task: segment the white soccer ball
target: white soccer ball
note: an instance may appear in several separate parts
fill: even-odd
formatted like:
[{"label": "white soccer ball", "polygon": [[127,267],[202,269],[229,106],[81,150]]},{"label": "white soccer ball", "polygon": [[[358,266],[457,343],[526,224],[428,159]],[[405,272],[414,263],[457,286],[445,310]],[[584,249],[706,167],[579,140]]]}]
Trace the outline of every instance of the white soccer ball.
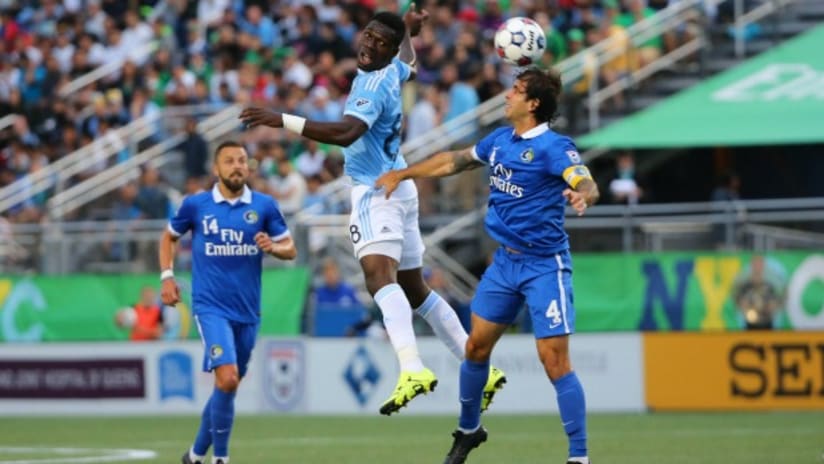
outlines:
[{"label": "white soccer ball", "polygon": [[546,41],[544,33],[539,24],[531,19],[523,17],[516,17],[508,20],[499,27],[494,36],[494,45],[499,56],[505,61],[517,66],[528,66],[540,60],[546,47]]},{"label": "white soccer ball", "polygon": [[130,328],[134,327],[137,319],[137,315],[135,309],[132,307],[125,307],[118,310],[116,314],[116,321],[119,326],[125,328]]}]

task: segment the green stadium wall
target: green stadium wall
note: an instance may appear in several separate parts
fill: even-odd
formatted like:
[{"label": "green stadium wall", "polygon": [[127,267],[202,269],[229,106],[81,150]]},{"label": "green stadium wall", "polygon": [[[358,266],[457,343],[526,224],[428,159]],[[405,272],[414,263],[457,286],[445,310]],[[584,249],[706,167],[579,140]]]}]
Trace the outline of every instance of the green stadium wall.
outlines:
[{"label": "green stadium wall", "polygon": [[[113,321],[116,310],[136,303],[143,286],[150,286],[160,293],[157,273],[136,275],[13,276],[0,276],[0,341],[13,342],[66,341],[97,341],[126,339],[129,333],[116,327]],[[262,277],[262,335],[295,335],[300,333],[303,308],[310,283],[310,273],[305,267],[284,269],[266,270]],[[165,338],[197,338],[197,333],[191,318],[189,309],[191,305],[189,275],[181,274],[177,278],[182,290],[183,300],[172,314],[174,321]]]},{"label": "green stadium wall", "polygon": [[[728,254],[712,253],[641,253],[637,254],[573,254],[574,302],[577,314],[576,326],[578,331],[711,331],[742,330],[743,320],[735,304],[734,292],[737,281],[747,278],[753,254],[744,253]],[[766,277],[783,295],[783,307],[775,322],[777,329],[812,330],[824,328],[824,253],[812,253],[808,251],[771,253],[766,256]]]},{"label": "green stadium wall", "polygon": [[[748,253],[684,253],[586,254],[580,253],[573,256],[574,302],[577,314],[576,327],[578,332],[642,331],[734,331],[743,329],[743,319],[734,301],[735,284],[748,275],[752,255]],[[0,341],[84,341],[125,339],[127,334],[113,325],[115,310],[134,303],[143,285],[159,286],[156,274],[141,275],[78,275],[66,277],[0,276]],[[776,328],[791,330],[824,330],[824,252],[772,252],[767,258],[767,278],[783,292],[783,308],[776,320]],[[263,277],[263,313],[261,333],[265,335],[295,335],[300,333],[302,315],[311,280],[308,268],[267,270]],[[185,300],[178,308],[180,321],[166,338],[197,338],[189,313],[188,276],[179,276]]]}]

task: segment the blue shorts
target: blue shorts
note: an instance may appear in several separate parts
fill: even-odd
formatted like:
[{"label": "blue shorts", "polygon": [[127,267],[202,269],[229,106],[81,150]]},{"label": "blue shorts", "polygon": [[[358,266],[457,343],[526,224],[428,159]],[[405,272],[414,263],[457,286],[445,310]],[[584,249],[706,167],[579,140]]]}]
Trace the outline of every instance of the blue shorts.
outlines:
[{"label": "blue shorts", "polygon": [[242,323],[229,320],[219,315],[210,313],[194,315],[205,350],[203,362],[203,371],[210,372],[218,366],[236,364],[238,368],[240,377],[244,376],[248,369],[248,364],[255,344],[259,326],[259,323]]},{"label": "blue shorts", "polygon": [[532,321],[533,331],[536,338],[544,338],[574,333],[575,321],[572,286],[572,265],[569,251],[563,251],[549,257],[512,253],[500,247],[495,253],[493,262],[484,273],[471,304],[472,312],[484,319],[499,324],[512,324],[525,302]]}]

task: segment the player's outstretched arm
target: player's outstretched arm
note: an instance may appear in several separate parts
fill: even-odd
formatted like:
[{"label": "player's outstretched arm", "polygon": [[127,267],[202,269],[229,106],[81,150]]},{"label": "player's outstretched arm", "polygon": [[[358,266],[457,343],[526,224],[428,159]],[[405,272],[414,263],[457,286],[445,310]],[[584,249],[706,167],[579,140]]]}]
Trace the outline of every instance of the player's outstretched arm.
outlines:
[{"label": "player's outstretched arm", "polygon": [[375,183],[375,189],[384,189],[387,199],[400,182],[407,179],[411,179],[431,177],[443,177],[452,175],[462,171],[474,169],[484,165],[472,155],[472,148],[439,153],[427,159],[414,164],[404,169],[386,172]]},{"label": "player's outstretched arm", "polygon": [[254,237],[257,244],[261,250],[270,254],[279,259],[286,260],[294,260],[297,256],[297,250],[292,238],[288,236],[278,241],[272,241],[268,234],[264,232],[258,232]]},{"label": "player's outstretched arm", "polygon": [[161,270],[161,299],[164,304],[169,305],[175,305],[180,299],[180,293],[172,272],[177,238],[172,235],[170,231],[165,229],[160,239],[158,255],[159,259],[159,266]]},{"label": "player's outstretched arm", "polygon": [[239,117],[248,129],[260,126],[266,126],[274,128],[283,128],[299,134],[318,142],[343,146],[349,146],[368,130],[367,124],[352,115],[345,115],[341,121],[331,122],[325,122],[315,121],[291,114],[269,111],[263,108],[255,107],[250,107],[243,110]]},{"label": "player's outstretched arm", "polygon": [[429,13],[425,10],[418,11],[415,3],[411,3],[408,10],[403,17],[407,32],[399,47],[399,51],[398,58],[402,61],[413,67],[413,72],[410,80],[414,79],[414,67],[416,64],[416,54],[411,42],[410,38],[418,35],[423,23],[428,19]]}]

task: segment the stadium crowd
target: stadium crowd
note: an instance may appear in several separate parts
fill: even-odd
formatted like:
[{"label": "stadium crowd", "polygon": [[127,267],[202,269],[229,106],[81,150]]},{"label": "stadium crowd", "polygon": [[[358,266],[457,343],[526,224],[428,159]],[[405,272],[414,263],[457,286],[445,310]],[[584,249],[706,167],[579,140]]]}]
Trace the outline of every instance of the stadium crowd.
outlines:
[{"label": "stadium crowd", "polygon": [[[133,147],[115,130],[145,115],[156,114],[171,106],[208,104],[216,108],[232,104],[269,106],[317,120],[333,120],[340,116],[349,85],[356,72],[354,49],[358,33],[376,9],[399,9],[397,2],[377,0],[294,0],[290,1],[212,0],[189,2],[182,0],[45,0],[22,2],[0,1],[0,115],[15,115],[7,127],[0,127],[0,187],[5,186],[94,141],[103,140],[118,153],[111,160],[98,153],[101,160],[69,181],[74,184],[134,155],[145,143]],[[512,74],[493,52],[491,39],[498,26],[509,16],[529,16],[544,26],[548,43],[545,66],[564,59],[605,37],[625,35],[625,28],[667,5],[667,0],[622,0],[559,0],[551,2],[528,0],[462,2],[426,0],[418,3],[432,15],[414,44],[420,58],[416,83],[405,90],[405,138],[412,138],[471,109],[509,86]],[[313,204],[320,213],[341,211],[318,193],[322,185],[341,175],[342,160],[339,149],[304,140],[281,131],[263,130],[246,133],[244,140],[258,163],[252,187],[275,195],[288,215]],[[185,184],[167,185],[172,179],[143,176],[136,183],[124,185],[116,199],[134,198],[127,210],[115,204],[112,217],[157,218],[166,207],[139,200],[142,195],[130,193],[164,185],[164,194],[151,196],[164,204],[205,186],[210,171],[208,146],[190,121],[184,127]],[[43,218],[49,191],[35,194],[5,214],[12,222],[35,222]],[[111,73],[66,94],[60,90],[101,65],[122,62]],[[608,82],[637,65],[623,55],[602,68],[601,79]],[[643,43],[635,56],[641,61],[655,58],[665,46],[663,37]],[[581,82],[567,83],[570,93],[585,94],[591,74]],[[423,199],[423,214],[435,208]],[[164,134],[158,132],[148,143],[158,142]],[[431,189],[423,188],[421,196],[431,195]]]}]

